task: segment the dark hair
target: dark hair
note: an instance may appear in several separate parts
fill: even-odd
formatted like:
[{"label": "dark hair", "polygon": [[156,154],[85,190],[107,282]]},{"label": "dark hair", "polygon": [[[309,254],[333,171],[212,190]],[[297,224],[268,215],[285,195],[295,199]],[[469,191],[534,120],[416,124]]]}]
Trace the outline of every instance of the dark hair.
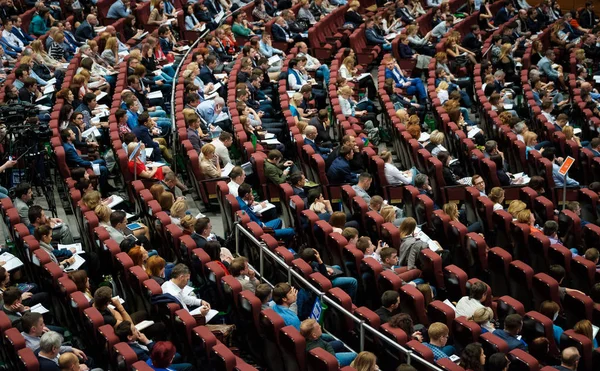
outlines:
[{"label": "dark hair", "polygon": [[292,185],[295,185],[301,181],[304,175],[300,172],[296,172],[290,176],[290,180],[289,180]]},{"label": "dark hair", "polygon": [[235,277],[239,276],[244,269],[246,268],[246,264],[248,261],[248,259],[244,257],[237,257],[233,259],[228,268],[229,271],[232,276]]},{"label": "dark hair", "polygon": [[278,305],[282,305],[284,299],[292,288],[288,283],[279,283],[274,286],[272,294],[273,301]]},{"label": "dark hair", "polygon": [[129,253],[129,252],[133,247],[137,246],[137,241],[131,238],[125,238],[119,245],[121,252]]},{"label": "dark hair", "polygon": [[127,111],[123,109],[119,108],[115,113],[115,117],[117,121],[118,122],[122,117],[127,115]]},{"label": "dark hair", "polygon": [[39,321],[39,319],[44,317],[39,313],[33,312],[28,312],[24,313],[21,319],[21,325],[24,333],[29,333],[32,327],[36,325]]},{"label": "dark hair", "polygon": [[498,170],[502,170],[503,166],[503,159],[501,155],[497,154],[493,155],[492,154],[489,158],[491,161],[495,163],[497,171]]},{"label": "dark hair", "polygon": [[315,261],[316,261],[316,254],[314,249],[310,248],[305,248],[300,254],[300,258],[309,264]]},{"label": "dark hair", "polygon": [[96,100],[96,95],[93,93],[86,93],[83,98],[83,103],[87,105],[91,102],[95,100]]},{"label": "dark hair", "polygon": [[175,266],[171,272],[171,278],[175,278],[176,279],[184,275],[190,274],[190,270],[189,269],[185,264],[180,263],[176,265]]},{"label": "dark hair", "polygon": [[472,285],[471,284],[469,298],[477,300],[481,300],[486,293],[487,295],[488,288],[487,284],[481,281],[476,281]]},{"label": "dark hair", "polygon": [[42,217],[42,212],[43,210],[41,206],[37,205],[32,205],[28,210],[28,218],[30,222],[30,223],[34,223],[37,219]]},{"label": "dark hair", "polygon": [[122,342],[128,342],[128,336],[134,335],[133,334],[131,327],[131,322],[127,321],[123,321],[118,325],[116,326],[114,330],[115,334],[119,339]]},{"label": "dark hair", "polygon": [[438,160],[442,163],[442,166],[447,166],[447,162],[449,157],[450,157],[450,153],[446,151],[440,151],[437,156]]},{"label": "dark hair", "polygon": [[593,285],[590,292],[590,297],[593,301],[594,303],[599,304],[600,304],[600,282]]},{"label": "dark hair", "polygon": [[49,235],[52,231],[52,228],[48,225],[43,224],[35,228],[34,232],[34,236],[36,240],[41,241],[42,237]]},{"label": "dark hair", "polygon": [[543,231],[544,235],[549,236],[551,236],[558,231],[558,224],[556,221],[552,220],[547,220],[544,224]]},{"label": "dark hair", "polygon": [[483,366],[480,361],[481,354],[482,348],[481,344],[477,343],[471,343],[466,346],[463,351],[461,355],[460,365],[466,370],[477,371],[483,371]]},{"label": "dark hair", "polygon": [[553,278],[560,284],[563,279],[565,278],[566,274],[565,268],[559,265],[555,264],[549,267],[549,276]]},{"label": "dark hair", "polygon": [[[549,349],[549,340],[545,337],[539,337],[534,339],[531,343],[528,344],[528,350],[531,355],[537,359],[540,363],[540,367],[544,365],[543,361],[547,358]],[[486,363],[490,364],[491,358]]]},{"label": "dark hair", "polygon": [[138,116],[138,124],[141,125],[145,125],[150,119],[149,113],[148,112],[144,112]]},{"label": "dark hair", "polygon": [[399,297],[399,293],[397,291],[393,290],[388,290],[383,293],[381,300],[382,307],[388,308],[392,305],[396,304]]},{"label": "dark hair", "polygon": [[112,297],[112,290],[111,288],[106,286],[101,286],[103,287],[98,288],[94,294],[93,301],[94,299],[94,305],[99,309],[105,309],[111,301]]},{"label": "dark hair", "polygon": [[252,192],[252,189],[250,185],[246,183],[242,183],[244,184],[241,184],[238,190],[238,196],[243,199],[247,194]]},{"label": "dark hair", "polygon": [[282,159],[283,157],[282,153],[278,150],[274,149],[274,150],[269,151],[267,158],[270,160],[273,160]]},{"label": "dark hair", "polygon": [[205,244],[204,248],[203,248],[208,255],[210,257],[211,261],[220,261],[220,253],[221,247],[218,241],[210,241]]},{"label": "dark hair", "polygon": [[194,226],[194,229],[196,233],[201,234],[207,228],[209,223],[210,223],[210,219],[207,217],[202,217],[197,220]]},{"label": "dark hair", "polygon": [[15,198],[20,198],[24,195],[28,193],[28,192],[31,188],[31,186],[29,183],[25,182],[18,184],[15,188],[14,192],[15,196]]},{"label": "dark hair", "polygon": [[407,337],[410,338],[414,332],[413,321],[409,314],[405,313],[400,313],[391,317],[389,322],[389,326],[393,328],[398,328],[402,330],[406,333]]},{"label": "dark hair", "polygon": [[[531,188],[538,192],[538,190],[546,188],[545,187],[545,181],[543,177],[539,176],[532,176],[528,185]],[[546,150],[543,151],[546,152]]]},{"label": "dark hair", "polygon": [[502,371],[507,367],[508,363],[508,359],[507,359],[505,354],[501,352],[499,352],[490,356],[486,363],[488,371]]},{"label": "dark hair", "polygon": [[504,322],[504,326],[505,330],[510,332],[517,331],[522,327],[523,323],[523,321],[521,315],[514,313],[516,314],[511,314],[506,317]]},{"label": "dark hair", "polygon": [[113,211],[110,216],[110,222],[112,227],[115,227],[120,223],[126,218],[126,213],[122,211],[118,210],[114,211]]},{"label": "dark hair", "polygon": [[20,290],[16,287],[10,287],[4,291],[3,295],[4,305],[8,307],[12,305],[18,300],[20,299],[22,294]]}]

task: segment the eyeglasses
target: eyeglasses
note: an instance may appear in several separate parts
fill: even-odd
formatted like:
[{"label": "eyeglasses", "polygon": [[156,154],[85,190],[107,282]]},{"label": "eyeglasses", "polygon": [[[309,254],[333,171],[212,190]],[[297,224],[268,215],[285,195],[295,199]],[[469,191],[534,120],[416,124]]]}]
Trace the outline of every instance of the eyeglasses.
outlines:
[{"label": "eyeglasses", "polygon": [[481,185],[486,183],[483,181],[479,181],[481,182],[477,182],[473,185]]}]

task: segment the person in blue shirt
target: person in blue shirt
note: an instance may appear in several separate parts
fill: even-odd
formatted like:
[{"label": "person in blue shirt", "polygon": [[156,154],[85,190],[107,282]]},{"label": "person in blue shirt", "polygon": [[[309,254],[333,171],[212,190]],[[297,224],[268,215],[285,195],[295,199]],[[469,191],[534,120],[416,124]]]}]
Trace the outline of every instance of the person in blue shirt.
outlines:
[{"label": "person in blue shirt", "polygon": [[127,98],[124,103],[127,109],[127,124],[132,131],[138,124],[138,113],[139,107],[138,100],[133,97],[134,96]]},{"label": "person in blue shirt", "polygon": [[553,334],[556,345],[560,345],[560,340],[561,336],[564,331],[560,326],[554,324],[554,322],[558,316],[560,310],[560,306],[555,302],[550,300],[542,302],[539,312],[553,321]]},{"label": "person in blue shirt", "polygon": [[131,13],[130,4],[131,0],[118,0],[111,5],[109,9],[107,14],[107,18],[112,19],[118,19],[125,18]]},{"label": "person in blue shirt", "polygon": [[286,283],[279,283],[273,288],[272,297],[275,304],[271,308],[282,317],[286,326],[292,326],[299,331],[300,329],[300,321],[296,313],[289,307],[296,302],[298,290]]},{"label": "person in blue shirt", "polygon": [[333,149],[329,148],[316,146],[318,145],[315,143],[316,137],[317,139],[318,133],[317,128],[309,124],[304,131],[306,137],[303,143],[312,147],[315,152],[320,154],[325,160]]},{"label": "person in blue shirt", "polygon": [[508,345],[510,351],[514,349],[520,349],[527,352],[527,344],[521,339],[517,338],[517,337],[521,331],[523,325],[523,321],[521,315],[517,314],[511,314],[506,317],[504,323],[504,329],[497,329],[492,333],[495,335],[506,341]]},{"label": "person in blue shirt", "polygon": [[446,345],[448,340],[449,332],[447,325],[439,322],[435,322],[430,325],[428,329],[429,342],[422,343],[433,351],[434,361],[438,361],[439,359],[446,358],[456,353],[456,349],[450,345]]},{"label": "person in blue shirt", "polygon": [[374,22],[372,18],[366,21],[365,37],[368,45],[380,45],[384,51],[391,51],[392,47],[391,43],[381,36],[377,32],[374,27]]},{"label": "person in blue shirt", "polygon": [[144,143],[145,148],[153,148],[152,159],[159,162],[163,160],[162,159],[159,143],[155,142],[152,138],[150,130],[154,128],[154,122],[150,118],[146,111],[138,116],[138,125],[131,129],[136,136],[140,142]]},{"label": "person in blue shirt", "polygon": [[563,187],[566,183],[566,186],[571,187],[579,186],[579,182],[571,178],[567,175],[563,175],[559,173],[560,167],[564,160],[562,157],[557,158],[555,154],[556,153],[556,149],[552,147],[546,147],[541,155],[552,162],[552,176],[556,187]]},{"label": "person in blue shirt", "polygon": [[72,130],[68,129],[61,130],[61,137],[65,154],[66,163],[70,168],[79,167],[92,168],[94,164],[98,165],[100,173],[99,180],[100,189],[104,197],[108,196],[110,191],[111,192],[118,190],[108,184],[108,170],[104,159],[99,159],[92,161],[82,159],[77,152],[72,142],[75,140],[75,135]]},{"label": "person in blue shirt", "polygon": [[17,36],[25,45],[29,45],[29,43],[35,40],[35,39],[24,30],[21,28],[22,24],[22,20],[20,17],[16,16],[12,16],[11,18],[13,22],[13,26],[11,30],[11,32]]},{"label": "person in blue shirt", "polygon": [[263,222],[257,214],[252,209],[254,198],[251,186],[245,182],[239,187],[237,200],[240,206],[240,209],[248,215],[252,221],[257,223],[259,226],[274,229],[275,238],[287,240],[291,239],[295,234],[294,228],[283,228],[283,221],[279,218]]},{"label": "person in blue shirt", "polygon": [[400,88],[405,88],[408,95],[416,95],[418,98],[420,103],[425,103],[427,99],[427,93],[423,84],[422,80],[419,78],[409,78],[405,77],[396,62],[392,57],[388,57],[384,62],[386,66],[385,73],[385,77],[386,79],[390,78],[394,79],[395,87]]},{"label": "person in blue shirt", "polygon": [[327,173],[327,177],[330,184],[342,184],[346,183],[355,184],[358,182],[358,174],[352,172],[350,166],[349,162],[354,156],[354,151],[349,147],[343,146],[340,150],[338,156],[332,163]]},{"label": "person in blue shirt", "polygon": [[[300,255],[301,259],[310,265],[314,272],[319,272],[325,277],[331,280],[333,287],[338,287],[345,291],[354,302],[356,298],[357,288],[357,280],[353,277],[344,277],[340,274],[338,274],[342,269],[338,266],[328,266],[324,264],[317,250],[309,248],[305,248]],[[338,273],[335,273],[337,269]]]}]

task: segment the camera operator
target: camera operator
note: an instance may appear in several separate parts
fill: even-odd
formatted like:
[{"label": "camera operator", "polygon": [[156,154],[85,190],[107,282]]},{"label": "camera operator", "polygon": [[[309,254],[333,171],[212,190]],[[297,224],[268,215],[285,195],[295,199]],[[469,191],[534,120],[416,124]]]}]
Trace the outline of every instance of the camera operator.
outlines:
[{"label": "camera operator", "polygon": [[[13,160],[9,160],[4,163],[4,164],[0,166],[0,174],[4,172],[6,169],[14,167],[17,163],[17,162]],[[10,197],[8,195],[8,191],[5,187],[1,186],[0,187],[0,199],[6,198]]]}]

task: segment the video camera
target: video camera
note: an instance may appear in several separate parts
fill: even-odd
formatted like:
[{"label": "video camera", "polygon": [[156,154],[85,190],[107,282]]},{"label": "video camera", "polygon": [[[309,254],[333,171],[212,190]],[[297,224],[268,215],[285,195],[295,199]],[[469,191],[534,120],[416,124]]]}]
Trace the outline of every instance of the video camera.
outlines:
[{"label": "video camera", "polygon": [[11,134],[17,137],[24,137],[31,141],[46,141],[50,139],[52,133],[47,123],[39,123],[38,116],[39,110],[35,105],[25,102],[21,102],[19,103],[13,103],[5,105],[0,105],[0,122],[6,126],[7,134]]}]

